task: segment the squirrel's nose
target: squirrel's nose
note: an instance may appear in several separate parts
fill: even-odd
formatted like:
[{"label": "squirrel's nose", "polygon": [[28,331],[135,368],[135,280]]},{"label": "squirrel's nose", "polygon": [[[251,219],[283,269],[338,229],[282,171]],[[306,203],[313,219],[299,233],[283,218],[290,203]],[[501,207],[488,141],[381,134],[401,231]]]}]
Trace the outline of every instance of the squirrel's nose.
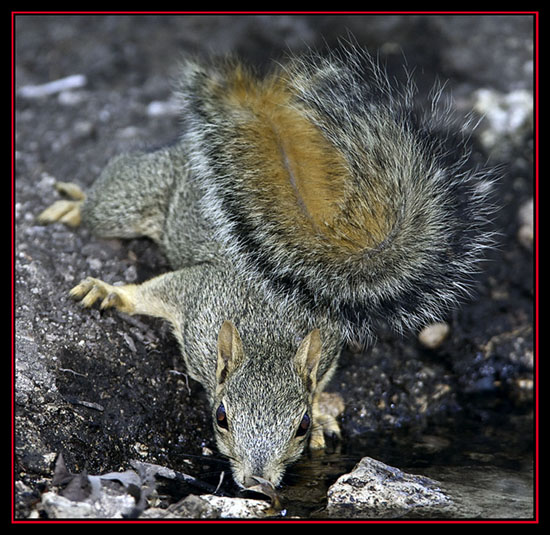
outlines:
[{"label": "squirrel's nose", "polygon": [[257,471],[257,472],[249,474],[245,474],[243,478],[243,483],[246,488],[253,487],[262,487],[269,488],[267,487],[273,488],[275,487],[274,483],[264,475],[261,476],[256,474],[261,473],[261,471]]},{"label": "squirrel's nose", "polygon": [[253,488],[257,491],[265,493],[264,490],[275,489],[278,485],[282,477],[284,470],[280,463],[274,462],[257,456],[253,459],[244,459],[242,463],[234,473],[237,483],[245,488]]},{"label": "squirrel's nose", "polygon": [[276,485],[271,481],[259,476],[254,475],[246,476],[245,474],[244,479],[245,487],[250,490],[261,493],[267,496],[271,499],[273,503],[278,502],[278,494],[276,490]]},{"label": "squirrel's nose", "polygon": [[[273,484],[269,475],[269,471],[268,464],[264,456],[254,455],[256,456],[243,460],[241,476],[242,483],[245,488],[254,487],[260,485],[260,484],[273,485]],[[259,451],[258,447],[255,451]]]}]

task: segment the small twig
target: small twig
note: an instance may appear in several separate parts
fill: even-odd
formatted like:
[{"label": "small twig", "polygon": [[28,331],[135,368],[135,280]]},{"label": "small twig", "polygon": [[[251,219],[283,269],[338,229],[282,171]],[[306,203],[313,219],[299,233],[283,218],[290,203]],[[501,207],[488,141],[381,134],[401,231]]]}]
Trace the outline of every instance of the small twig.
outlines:
[{"label": "small twig", "polygon": [[86,378],[87,377],[86,375],[75,371],[71,369],[65,368],[58,368],[59,370],[60,371],[74,374],[74,375]]},{"label": "small twig", "polygon": [[83,406],[92,409],[100,411],[104,411],[104,407],[98,403],[90,402],[84,400],[80,400],[74,397],[70,396],[65,396],[64,399],[69,403]]},{"label": "small twig", "polygon": [[189,378],[188,374],[179,371],[174,369],[172,369],[168,371],[170,372],[168,373],[174,374],[172,375],[182,376],[185,378],[185,382],[188,393],[188,395],[191,395],[191,389],[189,383]]},{"label": "small twig", "polygon": [[225,476],[225,471],[221,471],[219,481],[217,486],[213,494],[217,494],[217,493],[221,486]]}]

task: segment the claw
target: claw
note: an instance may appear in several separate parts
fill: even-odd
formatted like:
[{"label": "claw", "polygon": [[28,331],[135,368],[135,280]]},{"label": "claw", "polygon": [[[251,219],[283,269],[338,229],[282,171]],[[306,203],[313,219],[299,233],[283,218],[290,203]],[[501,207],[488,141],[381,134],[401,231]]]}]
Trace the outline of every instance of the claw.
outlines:
[{"label": "claw", "polygon": [[119,286],[115,287],[98,279],[88,277],[70,290],[69,295],[75,299],[80,301],[82,306],[86,307],[90,307],[101,298],[100,309],[104,309],[114,307],[123,312],[131,314],[134,313],[135,307],[132,295],[132,285]]},{"label": "claw", "polygon": [[81,299],[81,305],[87,308],[92,306],[98,299],[102,297],[103,293],[100,287],[94,284],[87,294]]},{"label": "claw", "polygon": [[85,278],[87,279],[82,280],[78,285],[74,287],[69,291],[69,295],[75,299],[79,299],[87,293],[90,289],[93,283],[93,279],[89,278]]},{"label": "claw", "polygon": [[81,188],[77,185],[73,183],[67,182],[56,182],[55,187],[58,192],[67,196],[73,200],[83,201],[85,199],[85,195]]},{"label": "claw", "polygon": [[322,429],[321,428],[320,432],[314,433],[312,433],[310,440],[310,445],[309,443],[310,450],[315,451],[320,450],[324,450],[326,444],[324,436]]}]

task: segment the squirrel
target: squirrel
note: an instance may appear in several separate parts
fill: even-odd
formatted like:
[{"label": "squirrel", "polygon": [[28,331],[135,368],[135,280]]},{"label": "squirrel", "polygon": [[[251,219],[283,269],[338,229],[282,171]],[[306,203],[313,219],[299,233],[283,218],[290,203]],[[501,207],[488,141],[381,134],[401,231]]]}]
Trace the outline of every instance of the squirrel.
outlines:
[{"label": "squirrel", "polygon": [[175,92],[181,109],[181,135],[173,146],[117,156],[110,161],[87,193],[72,183],[57,183],[57,189],[70,198],[55,202],[38,217],[43,224],[59,221],[72,226],[84,225],[100,238],[149,238],[158,244],[174,270],[138,284],[115,285],[87,277],[69,292],[87,308],[100,301],[100,307],[163,318],[170,323],[190,376],[202,384],[208,396],[218,450],[229,459],[235,483],[246,489],[261,480],[278,487],[287,466],[299,458],[307,444],[314,450],[325,447],[325,434],[340,435],[337,419],[321,410],[322,393],[335,371],[343,345],[352,340],[373,341],[380,320],[402,332],[439,320],[469,293],[484,250],[493,242],[489,231],[491,172],[468,165],[467,135],[449,119],[449,110],[438,111],[439,90],[420,108],[414,103],[416,90],[410,80],[395,85],[368,52],[352,45],[337,52],[292,55],[262,76],[235,58],[183,59]]}]

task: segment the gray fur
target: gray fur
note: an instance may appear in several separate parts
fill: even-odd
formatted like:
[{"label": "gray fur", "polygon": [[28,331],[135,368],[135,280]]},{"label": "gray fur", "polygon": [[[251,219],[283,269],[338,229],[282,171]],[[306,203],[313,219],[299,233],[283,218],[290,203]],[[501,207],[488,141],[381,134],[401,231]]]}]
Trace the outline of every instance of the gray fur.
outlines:
[{"label": "gray fur", "polygon": [[[139,310],[170,319],[190,376],[204,384],[214,416],[221,402],[227,409],[228,429],[215,428],[220,451],[230,458],[235,479],[240,485],[249,484],[254,474],[279,484],[287,464],[298,457],[305,441],[296,437],[296,429],[305,411],[312,415],[315,395],[321,392],[334,371],[342,345],[352,337],[372,335],[375,320],[381,316],[400,331],[441,317],[466,292],[484,247],[490,243],[490,235],[483,228],[488,212],[486,175],[466,170],[463,150],[451,161],[443,138],[434,131],[448,131],[448,119],[418,114],[413,108],[410,88],[392,90],[382,72],[365,53],[351,48],[339,56],[292,58],[280,73],[288,78],[298,107],[344,157],[351,176],[349,188],[358,202],[383,204],[397,221],[380,246],[337,261],[305,247],[290,247],[269,214],[252,209],[245,177],[258,170],[246,165],[246,151],[226,103],[220,103],[210,81],[222,87],[228,71],[235,68],[235,62],[218,62],[206,67],[192,60],[184,63],[178,93],[182,105],[183,131],[179,144],[156,152],[120,156],[110,163],[88,193],[82,208],[82,221],[101,237],[149,236],[160,245],[175,270],[138,286]],[[242,340],[245,359],[219,385],[216,376],[218,331],[226,319],[234,323]],[[323,345],[314,393],[293,359],[301,342],[313,328],[321,328]]]}]

